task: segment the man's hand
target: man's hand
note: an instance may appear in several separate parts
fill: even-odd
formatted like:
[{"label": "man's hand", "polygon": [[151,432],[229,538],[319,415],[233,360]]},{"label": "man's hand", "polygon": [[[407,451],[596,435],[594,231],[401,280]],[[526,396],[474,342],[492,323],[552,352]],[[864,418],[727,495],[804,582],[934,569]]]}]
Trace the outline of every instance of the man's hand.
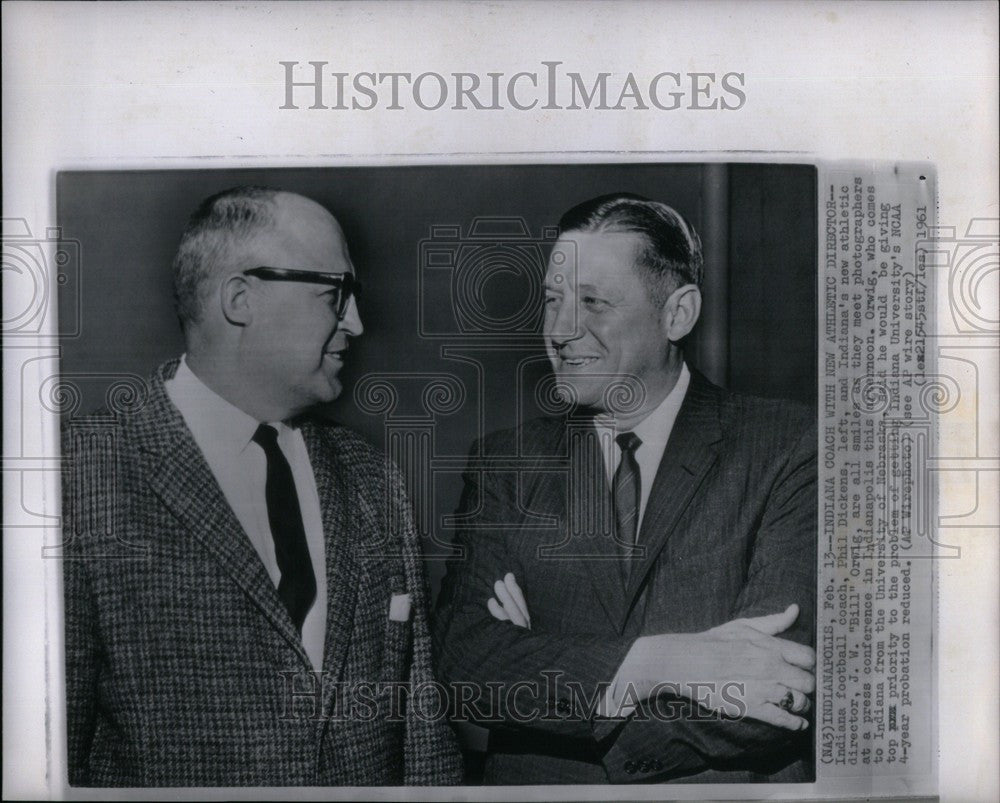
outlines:
[{"label": "man's hand", "polygon": [[[809,695],[815,690],[815,652],[809,647],[775,636],[791,627],[798,615],[798,606],[793,604],[781,613],[753,618],[734,620],[707,631],[695,634],[664,634],[638,638],[623,664],[617,682],[631,685],[640,701],[663,691],[686,696],[703,706],[732,717],[746,716],[792,730],[802,730],[809,725],[802,715],[810,709]],[[617,696],[621,700],[623,693],[620,685]]]},{"label": "man's hand", "polygon": [[489,599],[487,605],[489,612],[497,619],[504,621],[510,621],[517,626],[531,629],[531,620],[523,593],[519,586],[513,573],[508,572],[502,580],[497,580],[494,585],[494,596]]},{"label": "man's hand", "polygon": [[[614,698],[629,710],[637,703],[663,692],[688,697],[700,705],[732,717],[746,716],[791,730],[801,730],[809,725],[803,716],[811,707],[808,697],[815,690],[815,651],[809,647],[777,637],[794,623],[800,611],[794,603],[783,612],[760,617],[737,619],[703,632],[694,634],[665,634],[639,637],[627,655],[614,680]],[[531,629],[530,617],[523,593],[512,573],[494,583],[494,597],[488,600],[487,607],[496,619]]]}]

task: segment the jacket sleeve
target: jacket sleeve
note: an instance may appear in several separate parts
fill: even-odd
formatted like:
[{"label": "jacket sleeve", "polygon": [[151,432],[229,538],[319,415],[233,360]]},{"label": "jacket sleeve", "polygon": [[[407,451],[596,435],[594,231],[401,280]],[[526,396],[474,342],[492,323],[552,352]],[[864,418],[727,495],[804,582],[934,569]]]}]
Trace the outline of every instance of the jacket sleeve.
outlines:
[{"label": "jacket sleeve", "polygon": [[419,540],[401,478],[394,467],[390,467],[387,481],[400,530],[406,589],[410,595],[413,629],[411,661],[408,674],[410,698],[406,711],[404,742],[404,783],[408,785],[426,785],[437,786],[460,784],[463,778],[462,759],[454,732],[445,715],[434,715],[441,707],[432,667],[432,648],[428,625],[427,602],[428,596]]},{"label": "jacket sleeve", "polygon": [[[628,721],[604,720],[596,723],[595,734],[604,749],[603,762],[612,783],[670,779],[709,769],[761,769],[786,763],[791,755],[802,755],[814,731],[794,732],[752,719],[722,719],[680,700],[672,707],[661,700],[640,707]],[[786,453],[787,459],[769,493],[756,536],[744,587],[731,613],[731,619],[771,614],[785,609],[791,603],[799,604],[800,612],[795,624],[780,636],[811,646],[815,644],[817,490],[816,479],[816,427],[809,424]]]},{"label": "jacket sleeve", "polygon": [[520,563],[515,551],[508,548],[503,526],[519,521],[517,481],[504,482],[503,472],[493,470],[487,465],[478,467],[479,443],[473,445],[457,516],[460,523],[454,543],[460,553],[450,561],[439,596],[435,626],[435,642],[439,675],[451,688],[459,716],[490,728],[522,728],[594,742],[592,731],[593,705],[615,674],[633,640],[610,639],[605,636],[555,634],[537,629],[528,630],[494,618],[487,609],[494,582],[512,570],[517,575]]}]

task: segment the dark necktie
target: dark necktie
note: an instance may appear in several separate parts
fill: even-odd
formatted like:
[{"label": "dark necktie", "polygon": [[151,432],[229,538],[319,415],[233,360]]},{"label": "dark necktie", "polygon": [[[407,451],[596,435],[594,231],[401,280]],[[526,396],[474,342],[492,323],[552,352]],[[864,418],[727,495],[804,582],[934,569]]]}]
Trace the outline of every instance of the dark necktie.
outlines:
[{"label": "dark necktie", "polygon": [[296,628],[300,633],[305,618],[316,596],[316,581],[309,553],[297,495],[290,466],[277,442],[277,430],[271,426],[261,423],[252,439],[264,450],[267,460],[266,488],[265,493],[270,528],[274,542],[277,561],[280,572],[278,594],[289,613]]},{"label": "dark necktie", "polygon": [[641,493],[641,481],[640,470],[634,453],[641,444],[641,439],[633,432],[625,432],[616,436],[616,441],[621,450],[621,459],[613,477],[612,492],[617,536],[620,543],[619,548],[623,554],[629,556],[621,563],[626,583],[629,575],[628,563],[632,551],[623,545],[635,545],[637,536],[637,526]]}]

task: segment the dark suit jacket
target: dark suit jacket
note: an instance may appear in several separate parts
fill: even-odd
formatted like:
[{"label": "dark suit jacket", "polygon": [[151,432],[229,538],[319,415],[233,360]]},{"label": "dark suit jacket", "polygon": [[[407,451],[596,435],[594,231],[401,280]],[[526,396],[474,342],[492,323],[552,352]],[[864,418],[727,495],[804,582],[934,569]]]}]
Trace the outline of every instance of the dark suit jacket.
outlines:
[{"label": "dark suit jacket", "polygon": [[[491,728],[485,775],[487,783],[621,783],[638,781],[725,782],[810,780],[812,729],[797,735],[754,720],[696,720],[709,712],[689,705],[680,717],[655,717],[647,704],[626,721],[595,719],[592,707],[636,637],[646,634],[700,632],[735,618],[777,613],[795,601],[802,609],[795,626],[783,636],[814,646],[816,579],[816,432],[813,412],[795,404],[744,397],[723,391],[695,371],[654,481],[638,539],[645,556],[632,562],[627,585],[622,578],[619,548],[611,538],[609,494],[591,422],[544,418],[491,436],[473,447],[458,517],[457,543],[465,554],[451,563],[442,588],[435,630],[439,674],[448,681],[497,684],[517,694],[493,693],[500,701],[485,713],[470,706],[467,714]],[[494,581],[512,570],[524,590],[533,623],[530,631],[493,619],[485,608]]]},{"label": "dark suit jacket", "polygon": [[[134,400],[132,412],[85,417],[64,428],[64,570],[69,781],[72,785],[111,786],[446,784],[460,779],[460,759],[448,722],[415,716],[414,700],[403,697],[402,713],[392,721],[392,681],[409,690],[432,679],[425,590],[417,538],[399,477],[362,438],[339,426],[302,426],[319,493],[325,537],[329,596],[322,684],[316,684],[300,639],[266,571],[163,385],[178,366],[175,361],[163,365],[148,385],[148,400]],[[413,611],[408,623],[388,620],[391,594],[410,593]]]}]

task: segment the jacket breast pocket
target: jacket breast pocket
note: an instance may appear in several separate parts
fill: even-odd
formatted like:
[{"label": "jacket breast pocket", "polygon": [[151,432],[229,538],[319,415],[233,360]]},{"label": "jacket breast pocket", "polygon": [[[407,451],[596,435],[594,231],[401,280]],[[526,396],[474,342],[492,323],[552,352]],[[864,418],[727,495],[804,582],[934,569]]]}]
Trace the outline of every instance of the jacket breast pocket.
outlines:
[{"label": "jacket breast pocket", "polygon": [[401,575],[393,573],[388,579],[388,586],[390,593],[384,605],[385,627],[382,656],[382,675],[380,679],[387,683],[405,682],[408,678],[408,670],[412,645],[412,611],[410,605],[410,596],[405,593],[405,582]]}]

